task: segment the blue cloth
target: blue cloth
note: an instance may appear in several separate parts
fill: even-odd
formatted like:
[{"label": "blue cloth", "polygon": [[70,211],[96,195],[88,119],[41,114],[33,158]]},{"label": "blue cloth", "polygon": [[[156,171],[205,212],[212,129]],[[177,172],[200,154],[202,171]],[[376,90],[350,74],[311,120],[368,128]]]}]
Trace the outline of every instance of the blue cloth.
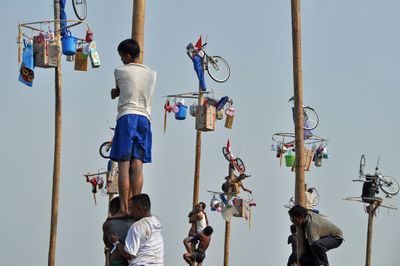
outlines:
[{"label": "blue cloth", "polygon": [[145,163],[151,162],[152,137],[151,124],[147,117],[135,114],[128,114],[118,118],[110,154],[110,159],[116,161],[129,161],[132,159],[138,159]]},{"label": "blue cloth", "polygon": [[61,32],[61,36],[66,36],[67,34],[67,24],[66,19],[67,21],[67,16],[65,10],[66,0],[60,0],[60,17],[61,23],[60,21]]},{"label": "blue cloth", "polygon": [[204,72],[202,58],[197,54],[195,54],[192,59],[193,61],[195,71],[199,80],[199,87],[202,91],[206,91],[207,89],[204,77]]}]

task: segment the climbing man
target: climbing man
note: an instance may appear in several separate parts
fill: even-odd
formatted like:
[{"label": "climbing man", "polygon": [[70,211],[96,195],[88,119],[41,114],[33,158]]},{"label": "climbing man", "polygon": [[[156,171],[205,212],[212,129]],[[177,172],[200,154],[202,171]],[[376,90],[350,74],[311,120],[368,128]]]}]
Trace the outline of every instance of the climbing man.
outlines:
[{"label": "climbing man", "polygon": [[197,263],[197,266],[202,266],[202,262],[204,261],[205,257],[205,252],[207,249],[210,243],[211,239],[211,235],[213,232],[213,228],[210,226],[206,226],[202,232],[198,235],[199,239],[199,243],[196,249],[195,250],[184,254],[183,257],[186,262],[191,266],[195,266],[195,263]]},{"label": "climbing man", "polygon": [[130,266],[146,266],[150,265],[159,266],[164,266],[164,245],[162,233],[162,226],[159,219],[151,214],[151,205],[149,196],[146,194],[139,194],[132,197],[130,201],[129,208],[130,214],[135,221],[131,226],[128,232],[125,240],[125,244],[121,243],[121,236],[117,234],[112,234],[111,239],[114,247],[122,256],[128,260]]},{"label": "climbing man", "polygon": [[102,228],[103,232],[103,241],[106,248],[105,253],[110,266],[126,266],[129,264],[124,257],[117,251],[113,250],[113,247],[111,239],[111,235],[115,233],[119,235],[121,243],[124,244],[127,233],[130,227],[134,221],[131,217],[113,217],[119,212],[120,208],[119,196],[112,198],[109,204],[110,217],[105,221]]},{"label": "climbing man", "polygon": [[191,228],[188,235],[183,241],[185,247],[188,253],[194,251],[194,248],[199,240],[199,235],[204,229],[208,224],[208,221],[207,216],[205,212],[206,204],[203,202],[199,202],[201,203],[196,204],[194,210],[190,212],[188,216],[189,220],[189,223],[192,223]]},{"label": "climbing man", "polygon": [[307,209],[299,205],[294,205],[288,212],[291,220],[294,225],[304,228],[306,238],[310,248],[300,256],[299,261],[301,266],[329,266],[328,258],[326,252],[331,249],[339,247],[343,241],[343,233],[338,227],[318,214]]}]

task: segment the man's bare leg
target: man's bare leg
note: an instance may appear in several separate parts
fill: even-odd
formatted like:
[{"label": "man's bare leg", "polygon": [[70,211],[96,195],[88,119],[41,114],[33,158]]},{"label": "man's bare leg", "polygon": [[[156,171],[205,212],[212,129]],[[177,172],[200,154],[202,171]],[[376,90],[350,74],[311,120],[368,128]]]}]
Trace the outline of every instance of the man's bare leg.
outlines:
[{"label": "man's bare leg", "polygon": [[118,181],[118,190],[120,198],[120,214],[128,214],[129,193],[130,189],[130,181],[129,176],[130,162],[128,161],[120,161],[122,162],[118,162],[118,168],[119,172]]},{"label": "man's bare leg", "polygon": [[129,171],[130,179],[130,188],[131,196],[135,196],[136,195],[141,194],[143,185],[143,162],[140,160],[136,159],[132,159],[130,165]]}]

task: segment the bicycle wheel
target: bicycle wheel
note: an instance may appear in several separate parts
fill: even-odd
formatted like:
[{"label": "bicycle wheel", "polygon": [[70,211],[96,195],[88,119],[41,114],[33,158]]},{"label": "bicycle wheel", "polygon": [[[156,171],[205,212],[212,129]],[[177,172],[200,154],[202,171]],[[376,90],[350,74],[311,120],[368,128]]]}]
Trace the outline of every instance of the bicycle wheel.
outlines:
[{"label": "bicycle wheel", "polygon": [[382,176],[379,180],[378,186],[379,184],[379,186],[382,190],[385,193],[392,196],[398,194],[400,188],[399,185],[398,181],[394,178],[390,176]]},{"label": "bicycle wheel", "polygon": [[232,157],[231,154],[226,147],[223,147],[222,150],[223,154],[226,159],[226,160],[230,161]]},{"label": "bicycle wheel", "polygon": [[364,172],[365,164],[366,163],[365,161],[365,157],[364,153],[361,157],[360,161],[359,172],[359,176],[362,177],[364,176]]},{"label": "bicycle wheel", "polygon": [[319,120],[318,114],[316,112],[313,108],[306,106],[308,107],[303,107],[304,123],[304,127],[302,127],[306,130],[312,130],[316,128],[318,126]]},{"label": "bicycle wheel", "polygon": [[99,149],[99,152],[101,156],[102,157],[106,159],[109,159],[110,158],[110,154],[111,144],[113,144],[109,141],[102,143]]},{"label": "bicycle wheel", "polygon": [[314,207],[318,205],[320,200],[320,196],[316,188],[312,187],[313,188],[309,188],[312,190],[312,193],[314,196],[312,204],[313,207],[314,205]]},{"label": "bicycle wheel", "polygon": [[86,0],[72,0],[73,7],[75,15],[76,15],[79,20],[85,20],[85,19],[87,15],[87,4]]},{"label": "bicycle wheel", "polygon": [[222,57],[218,56],[208,56],[207,63],[207,71],[211,78],[215,81],[221,83],[227,81],[230,76],[230,68],[228,64]]},{"label": "bicycle wheel", "polygon": [[240,158],[236,158],[235,161],[235,166],[236,170],[237,170],[242,173],[246,172],[245,171],[245,166],[243,162]]}]

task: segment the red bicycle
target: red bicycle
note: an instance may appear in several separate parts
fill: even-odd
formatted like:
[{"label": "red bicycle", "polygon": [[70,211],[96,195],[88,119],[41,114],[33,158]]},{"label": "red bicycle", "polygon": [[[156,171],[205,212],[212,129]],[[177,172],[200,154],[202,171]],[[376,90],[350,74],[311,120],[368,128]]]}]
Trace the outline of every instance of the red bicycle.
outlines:
[{"label": "red bicycle", "polygon": [[243,162],[240,158],[235,158],[235,157],[231,151],[230,146],[230,142],[228,138],[227,145],[222,148],[222,151],[224,156],[230,163],[240,174],[240,175],[244,175],[245,177],[249,177],[249,175],[246,175],[245,172],[245,166]]}]

